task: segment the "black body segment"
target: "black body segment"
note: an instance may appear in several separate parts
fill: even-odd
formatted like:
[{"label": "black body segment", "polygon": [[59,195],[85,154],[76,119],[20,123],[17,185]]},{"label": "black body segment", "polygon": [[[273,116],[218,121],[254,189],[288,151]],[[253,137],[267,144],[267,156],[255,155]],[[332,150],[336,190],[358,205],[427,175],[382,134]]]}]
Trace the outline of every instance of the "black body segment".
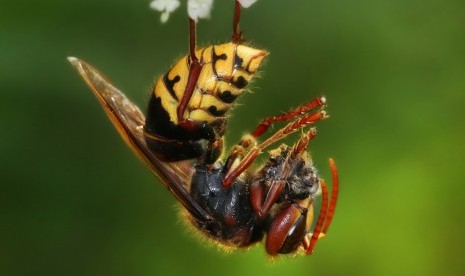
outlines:
[{"label": "black body segment", "polygon": [[221,166],[210,170],[205,165],[196,165],[191,184],[190,193],[194,200],[200,203],[204,210],[208,213],[215,219],[215,223],[207,226],[201,221],[197,221],[199,227],[209,235],[218,239],[227,244],[241,247],[249,245],[259,240],[262,235],[262,229],[258,228],[249,200],[249,193],[247,185],[244,181],[238,180],[228,189],[224,188],[222,181],[223,175]]}]

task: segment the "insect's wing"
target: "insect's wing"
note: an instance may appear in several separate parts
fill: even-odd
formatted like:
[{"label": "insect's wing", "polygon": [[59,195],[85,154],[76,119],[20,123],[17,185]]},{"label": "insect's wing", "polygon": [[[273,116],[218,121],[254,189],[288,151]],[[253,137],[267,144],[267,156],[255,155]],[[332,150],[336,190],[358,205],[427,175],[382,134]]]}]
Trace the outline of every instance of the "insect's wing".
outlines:
[{"label": "insect's wing", "polygon": [[192,215],[198,219],[203,221],[210,220],[210,216],[191,198],[189,193],[185,190],[185,185],[190,182],[190,177],[192,174],[192,167],[188,161],[172,163],[164,162],[159,159],[150,151],[145,142],[143,131],[145,117],[138,107],[134,104],[121,92],[107,80],[94,68],[85,62],[74,57],[69,57],[68,60],[77,70],[96,96],[113,124],[127,144],[162,181],[165,185]]}]

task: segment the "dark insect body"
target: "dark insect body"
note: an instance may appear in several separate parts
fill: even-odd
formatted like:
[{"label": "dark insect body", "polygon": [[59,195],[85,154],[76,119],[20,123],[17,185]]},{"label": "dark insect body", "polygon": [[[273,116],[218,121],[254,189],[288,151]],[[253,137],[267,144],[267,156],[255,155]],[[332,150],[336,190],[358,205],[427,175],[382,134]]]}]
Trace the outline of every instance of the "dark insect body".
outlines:
[{"label": "dark insect body", "polygon": [[[318,121],[326,118],[326,98],[320,97],[280,115],[264,119],[251,134],[244,136],[238,144],[233,147],[224,162],[218,159],[223,150],[223,141],[227,120],[226,114],[238,96],[244,92],[267,52],[242,45],[242,34],[238,28],[241,6],[236,0],[233,27],[233,38],[231,43],[210,46],[197,50],[195,42],[196,23],[190,19],[190,54],[180,59],[165,75],[159,78],[152,92],[146,117],[126,96],[100,75],[98,71],[88,64],[76,58],[68,58],[98,98],[115,127],[127,143],[186,209],[191,223],[208,237],[223,245],[235,248],[249,246],[266,238],[266,250],[269,255],[288,254],[303,249],[306,254],[311,254],[318,239],[326,235],[335,210],[338,194],[338,175],[334,161],[330,159],[333,182],[331,199],[325,183],[319,176],[306,150],[309,143],[316,136],[316,129],[312,126]],[[250,167],[262,152],[285,137],[307,127],[309,128],[292,147],[284,145],[270,151],[267,161],[255,170]],[[263,141],[258,141],[273,123],[291,121]],[[321,191],[322,199],[318,217],[314,224],[315,200]]]}]

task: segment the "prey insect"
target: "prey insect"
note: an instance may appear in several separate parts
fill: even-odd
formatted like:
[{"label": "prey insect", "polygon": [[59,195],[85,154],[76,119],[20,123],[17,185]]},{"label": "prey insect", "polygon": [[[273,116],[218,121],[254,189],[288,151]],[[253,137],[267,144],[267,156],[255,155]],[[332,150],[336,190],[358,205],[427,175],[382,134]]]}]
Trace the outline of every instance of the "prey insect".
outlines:
[{"label": "prey insect", "polygon": [[[266,252],[271,256],[301,251],[310,254],[318,240],[325,236],[332,220],[338,196],[338,175],[335,163],[330,159],[333,184],[330,197],[324,180],[320,178],[307,152],[307,147],[316,134],[315,123],[327,118],[325,97],[316,98],[285,113],[264,119],[251,134],[245,136],[231,150],[225,160],[219,160],[223,149],[223,141],[227,120],[227,114],[237,97],[241,95],[268,53],[264,50],[256,49],[243,45],[242,33],[239,29],[241,6],[239,1],[235,1],[232,42],[196,49],[196,22],[190,19],[190,50],[188,55],[182,58],[164,75],[158,79],[149,100],[147,116],[121,92],[88,63],[73,57],[68,58],[97,97],[114,126],[126,142],[185,208],[190,222],[204,234],[218,243],[234,248],[247,247],[265,239]],[[303,133],[293,146],[281,145],[274,149],[268,150],[283,138],[297,132]],[[265,139],[261,139],[271,125],[281,122],[290,122]],[[263,165],[255,167],[256,159],[266,150],[270,151]],[[314,222],[316,199],[320,191],[322,195],[321,205],[318,216]]]}]

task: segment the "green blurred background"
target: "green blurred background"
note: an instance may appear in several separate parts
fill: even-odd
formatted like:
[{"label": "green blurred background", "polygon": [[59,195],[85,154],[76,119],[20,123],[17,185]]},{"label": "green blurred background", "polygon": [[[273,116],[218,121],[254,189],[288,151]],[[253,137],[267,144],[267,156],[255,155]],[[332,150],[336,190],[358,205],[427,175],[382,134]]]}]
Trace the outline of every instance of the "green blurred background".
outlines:
[{"label": "green blurred background", "polygon": [[[328,98],[331,119],[319,124],[319,135],[310,148],[322,176],[329,176],[327,158],[332,155],[338,163],[341,181],[340,202],[329,237],[320,242],[314,255],[269,261],[262,245],[227,255],[188,232],[178,216],[175,200],[137,159],[118,136],[93,95],[65,58],[71,55],[85,59],[101,70],[136,102],[144,107],[153,80],[188,50],[185,4],[162,26],[158,14],[148,8],[149,0],[52,0],[32,1],[0,0],[0,7],[0,244],[0,275],[258,275],[464,275],[464,244],[465,68],[465,4],[463,0],[293,1],[260,1],[244,13],[241,25],[253,45],[271,51],[260,78],[254,84],[254,93],[245,96],[233,113],[227,137],[230,146],[264,117],[284,111],[322,93]],[[233,1],[217,0],[210,20],[199,24],[199,43],[204,45],[229,41]]]}]

